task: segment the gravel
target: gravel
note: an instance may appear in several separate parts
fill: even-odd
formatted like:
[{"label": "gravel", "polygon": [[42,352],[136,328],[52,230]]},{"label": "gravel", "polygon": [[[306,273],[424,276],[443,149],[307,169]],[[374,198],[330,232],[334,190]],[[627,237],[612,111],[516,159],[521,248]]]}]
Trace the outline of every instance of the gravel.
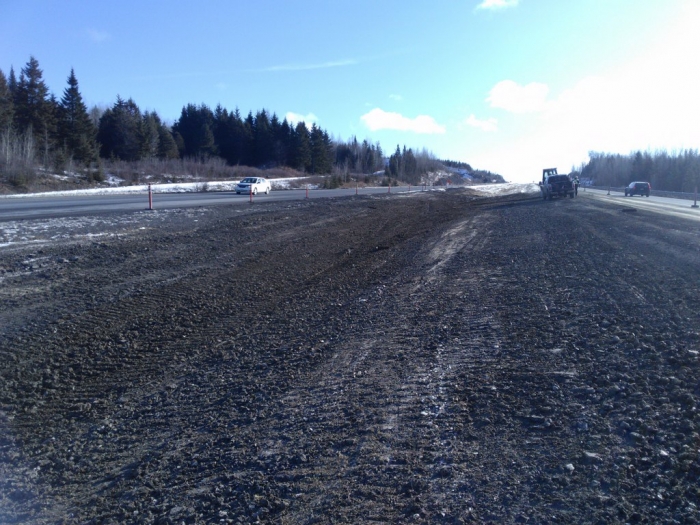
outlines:
[{"label": "gravel", "polygon": [[128,214],[66,222],[29,221],[13,224],[12,238],[27,240],[0,249],[0,523],[62,523],[700,523],[700,383],[700,223],[641,211],[632,214],[588,196],[543,203],[538,195],[485,198],[464,190],[250,205],[245,211],[224,207]]}]

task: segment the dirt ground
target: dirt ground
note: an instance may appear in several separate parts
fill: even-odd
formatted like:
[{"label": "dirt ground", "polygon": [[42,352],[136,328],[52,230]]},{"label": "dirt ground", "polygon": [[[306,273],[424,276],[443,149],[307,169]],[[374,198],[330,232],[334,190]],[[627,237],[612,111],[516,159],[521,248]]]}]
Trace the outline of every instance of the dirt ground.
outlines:
[{"label": "dirt ground", "polygon": [[0,247],[0,523],[256,523],[679,523],[700,523],[700,361],[700,223],[622,208],[586,196],[549,202],[527,195],[483,199],[466,190],[261,204],[243,210],[223,207],[137,213],[71,222],[28,221],[12,227],[25,228],[31,242]]}]

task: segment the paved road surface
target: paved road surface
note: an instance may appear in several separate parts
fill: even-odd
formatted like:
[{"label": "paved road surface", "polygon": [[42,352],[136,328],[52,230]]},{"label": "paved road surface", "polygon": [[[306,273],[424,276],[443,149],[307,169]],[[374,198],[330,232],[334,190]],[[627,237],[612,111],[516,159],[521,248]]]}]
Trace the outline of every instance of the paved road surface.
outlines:
[{"label": "paved road surface", "polygon": [[606,201],[614,205],[618,205],[630,208],[639,209],[680,217],[700,220],[700,208],[692,208],[693,201],[652,195],[648,198],[639,196],[630,197],[626,197],[621,193],[612,191],[608,196],[608,192],[604,190],[594,190],[588,189],[584,190],[579,188],[579,197],[590,197]]},{"label": "paved road surface", "polygon": [[[20,198],[0,198],[0,222],[10,220],[61,217],[90,214],[99,214],[128,211],[140,211],[148,208],[148,196],[146,192],[142,194],[64,196],[28,196]],[[192,193],[153,193],[153,209],[167,209],[217,205],[250,205],[249,195],[237,195],[233,192],[194,192]],[[272,191],[269,195],[255,195],[252,202],[267,202],[289,200],[298,200],[307,198],[307,190]],[[312,190],[308,192],[308,199],[348,196],[355,195],[356,189],[337,189],[335,190]],[[388,188],[360,188],[357,193],[363,195],[388,193]],[[408,192],[408,187],[396,187],[391,189],[392,193]],[[421,191],[414,186],[412,191]]]}]

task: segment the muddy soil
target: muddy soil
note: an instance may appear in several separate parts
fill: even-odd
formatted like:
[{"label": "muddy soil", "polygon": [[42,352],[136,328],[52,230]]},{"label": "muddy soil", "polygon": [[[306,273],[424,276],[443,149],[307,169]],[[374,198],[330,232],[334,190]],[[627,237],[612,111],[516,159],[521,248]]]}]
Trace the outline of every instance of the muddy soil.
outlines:
[{"label": "muddy soil", "polygon": [[629,212],[587,196],[545,203],[533,196],[485,198],[457,191],[252,205],[244,211],[223,207],[112,216],[80,227],[64,221],[42,230],[40,221],[25,222],[34,242],[0,247],[0,523],[69,523],[700,523],[700,362],[700,223],[640,211]]}]

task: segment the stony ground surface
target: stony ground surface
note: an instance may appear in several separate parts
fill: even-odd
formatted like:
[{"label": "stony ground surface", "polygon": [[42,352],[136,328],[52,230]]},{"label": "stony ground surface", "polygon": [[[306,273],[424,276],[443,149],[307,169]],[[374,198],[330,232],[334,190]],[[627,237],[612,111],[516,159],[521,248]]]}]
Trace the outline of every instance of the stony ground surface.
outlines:
[{"label": "stony ground surface", "polygon": [[21,223],[30,242],[0,249],[0,523],[61,523],[700,523],[700,386],[700,224],[641,211],[629,212],[587,196],[550,202],[531,197],[480,198],[463,191],[254,205],[242,212],[227,208],[133,214],[86,221]]}]

